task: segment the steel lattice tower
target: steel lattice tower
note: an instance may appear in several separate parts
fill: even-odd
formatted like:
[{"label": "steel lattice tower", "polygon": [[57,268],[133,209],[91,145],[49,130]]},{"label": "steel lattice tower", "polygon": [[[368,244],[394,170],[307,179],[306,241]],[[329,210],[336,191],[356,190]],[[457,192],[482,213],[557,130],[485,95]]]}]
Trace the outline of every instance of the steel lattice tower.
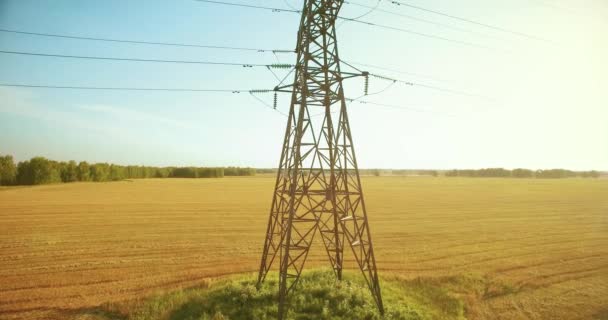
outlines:
[{"label": "steel lattice tower", "polygon": [[305,0],[300,23],[296,50],[297,56],[294,84],[283,88],[292,87],[291,104],[274,192],[258,279],[258,288],[265,279],[275,259],[279,258],[279,319],[283,319],[286,314],[288,296],[297,283],[302,271],[315,234],[320,233],[331,265],[338,279],[342,278],[344,245],[351,247],[358,265],[362,272],[380,312],[384,311],[364,199],[353,145],[342,83],[344,79],[363,74],[341,73],[335,25],[343,0]]}]

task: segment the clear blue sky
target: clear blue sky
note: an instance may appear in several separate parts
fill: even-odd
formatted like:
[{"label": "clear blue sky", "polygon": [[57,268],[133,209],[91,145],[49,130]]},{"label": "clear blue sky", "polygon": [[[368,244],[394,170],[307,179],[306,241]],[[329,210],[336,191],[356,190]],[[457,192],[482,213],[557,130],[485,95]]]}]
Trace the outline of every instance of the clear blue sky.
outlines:
[{"label": "clear blue sky", "polygon": [[[414,0],[406,2],[545,38],[555,42],[536,41],[405,7],[397,7],[383,0],[380,8],[474,32],[465,32],[374,11],[361,19],[490,47],[483,49],[351,23],[341,24],[338,34],[342,59],[388,67],[412,73],[400,74],[368,68],[373,71],[417,83],[481,94],[493,100],[451,94],[422,87],[395,86],[380,94],[366,98],[370,101],[429,110],[425,113],[354,103],[349,110],[360,166],[390,168],[433,168],[524,167],[531,168],[608,169],[608,64],[605,58],[608,54],[608,3],[600,0],[577,1],[569,0],[458,1]],[[0,154],[13,154],[19,161],[37,155],[59,160],[103,161],[124,164],[276,167],[286,119],[246,94],[88,91],[14,88],[0,87]],[[299,18],[294,14],[222,6],[193,1],[73,1],[0,0],[0,28],[26,31],[148,41],[196,43],[209,45],[293,49]],[[228,89],[272,89],[277,82],[267,70],[237,67],[59,59],[0,54],[0,82],[48,85]],[[154,59],[219,61],[268,64],[277,62],[275,55],[264,53],[110,43],[19,35],[0,32],[0,50]],[[356,97],[362,94],[362,80],[351,80],[346,84],[347,96]],[[281,0],[233,0],[237,2],[288,8]],[[368,10],[346,4],[341,15],[356,18]],[[293,54],[278,55],[282,63],[295,63]],[[279,98],[279,110],[288,111],[287,95]],[[372,92],[386,84],[372,79]],[[301,7],[301,0],[284,0],[296,7]],[[373,6],[374,0],[355,0]],[[271,104],[271,94],[260,97]]]}]

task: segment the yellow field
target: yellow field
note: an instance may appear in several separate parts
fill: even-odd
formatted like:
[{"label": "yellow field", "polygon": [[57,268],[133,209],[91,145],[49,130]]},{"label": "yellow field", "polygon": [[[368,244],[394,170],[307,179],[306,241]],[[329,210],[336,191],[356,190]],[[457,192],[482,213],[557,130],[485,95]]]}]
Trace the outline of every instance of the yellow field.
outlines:
[{"label": "yellow field", "polygon": [[[107,183],[85,183],[0,189],[0,319],[61,317],[76,309],[90,308],[106,302],[116,302],[139,298],[159,291],[195,285],[209,277],[256,270],[259,262],[274,180],[270,175],[246,178],[141,180]],[[409,278],[472,274],[509,288],[508,292],[467,298],[467,318],[473,319],[605,319],[608,315],[608,180],[584,179],[542,180],[400,177],[364,177],[363,182],[380,275],[396,274]],[[314,250],[309,259],[310,265],[324,265],[324,252]]]}]

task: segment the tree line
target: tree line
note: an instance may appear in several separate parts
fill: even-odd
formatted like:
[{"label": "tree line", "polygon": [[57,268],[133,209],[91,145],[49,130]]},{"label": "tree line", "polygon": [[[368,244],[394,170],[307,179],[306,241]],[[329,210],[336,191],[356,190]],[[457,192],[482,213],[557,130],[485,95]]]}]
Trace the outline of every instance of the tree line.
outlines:
[{"label": "tree line", "polygon": [[596,178],[600,177],[600,172],[592,170],[593,171],[574,171],[563,169],[537,170],[533,171],[533,170],[519,168],[517,169],[510,170],[502,168],[484,168],[486,169],[470,170],[451,170],[445,172],[445,176],[450,177],[501,177],[524,178],[546,178],[550,179],[579,177],[588,178]]},{"label": "tree line", "polygon": [[129,179],[162,178],[220,178],[226,176],[251,176],[256,174],[256,170],[252,168],[229,167],[225,168],[219,167],[171,167],[127,166],[105,163],[96,163],[90,164],[84,160],[78,163],[74,161],[63,162],[50,160],[43,157],[34,157],[29,160],[16,163],[11,155],[0,156],[0,185],[34,185],[56,183],[66,183],[80,181],[91,181],[95,182],[114,181]]}]

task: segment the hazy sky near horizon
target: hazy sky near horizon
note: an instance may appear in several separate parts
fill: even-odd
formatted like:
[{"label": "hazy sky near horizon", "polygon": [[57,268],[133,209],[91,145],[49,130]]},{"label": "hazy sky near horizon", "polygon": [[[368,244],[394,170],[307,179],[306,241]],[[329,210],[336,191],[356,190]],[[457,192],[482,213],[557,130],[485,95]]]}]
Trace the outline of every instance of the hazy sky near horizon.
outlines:
[{"label": "hazy sky near horizon", "polygon": [[[360,19],[478,45],[483,48],[353,23],[341,23],[338,32],[341,58],[347,61],[383,66],[403,73],[362,67],[367,70],[420,84],[412,86],[396,85],[364,100],[404,107],[396,108],[354,103],[348,107],[359,164],[363,168],[459,168],[504,167],[590,169],[608,170],[608,3],[604,0],[537,0],[486,1],[406,0],[402,2],[443,12],[533,36],[540,40],[497,30],[382,1],[378,7],[412,17],[395,16],[377,10]],[[0,87],[0,154],[12,154],[20,161],[38,155],[54,159],[166,166],[172,165],[277,167],[286,118],[245,93],[127,92]],[[294,49],[299,15],[217,5],[189,0],[172,1],[0,0],[0,29],[133,40],[276,49]],[[0,83],[69,86],[228,89],[272,89],[278,82],[267,69],[223,66],[82,60],[0,54]],[[247,63],[295,63],[295,55],[117,43],[54,38],[0,32],[0,50],[60,54],[172,60],[198,60]],[[300,9],[303,0],[229,0],[235,2],[287,8],[287,3]],[[342,17],[356,17],[369,11],[352,3],[374,5],[376,0],[353,0],[343,6]],[[353,79],[345,83],[346,96],[355,97],[362,95],[363,79]],[[389,83],[371,78],[371,92],[383,89]],[[280,95],[278,109],[286,113],[289,105],[288,95]],[[271,93],[258,96],[271,105]],[[447,92],[448,90],[476,94],[466,95]],[[442,26],[412,19],[431,21]]]}]

